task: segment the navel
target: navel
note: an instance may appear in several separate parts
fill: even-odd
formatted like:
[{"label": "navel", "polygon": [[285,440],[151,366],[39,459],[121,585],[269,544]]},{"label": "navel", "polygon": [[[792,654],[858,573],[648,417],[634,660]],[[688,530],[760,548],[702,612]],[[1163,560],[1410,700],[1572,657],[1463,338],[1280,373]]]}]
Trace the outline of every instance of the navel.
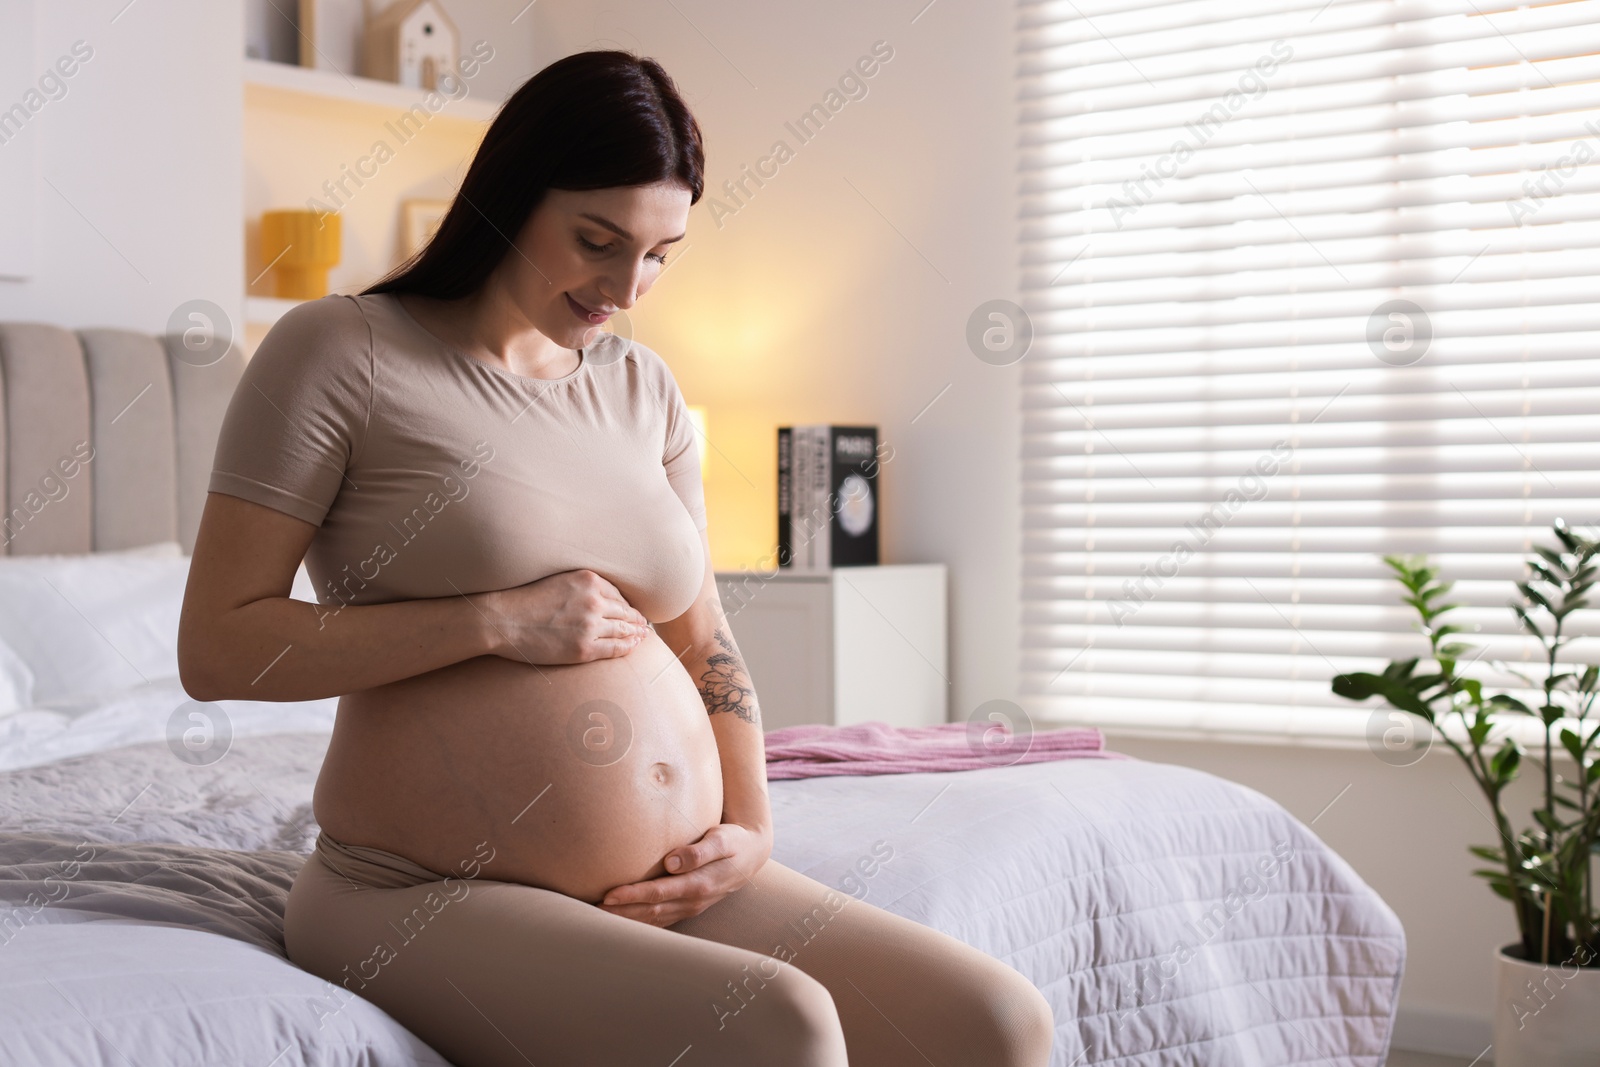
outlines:
[{"label": "navel", "polygon": [[651,765],[650,774],[652,781],[659,785],[667,785],[670,779],[670,764],[663,762],[656,762]]}]

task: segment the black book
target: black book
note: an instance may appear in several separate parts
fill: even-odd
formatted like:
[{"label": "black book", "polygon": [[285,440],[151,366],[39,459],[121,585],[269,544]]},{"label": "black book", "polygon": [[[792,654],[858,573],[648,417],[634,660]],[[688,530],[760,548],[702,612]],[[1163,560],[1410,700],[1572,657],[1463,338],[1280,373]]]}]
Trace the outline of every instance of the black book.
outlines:
[{"label": "black book", "polygon": [[779,428],[778,453],[779,503],[779,565],[805,571],[826,570],[830,567],[876,565],[879,561],[877,427],[811,425]]},{"label": "black book", "polygon": [[875,565],[879,563],[877,428],[872,426],[828,426],[821,429],[825,455],[822,483],[826,488],[824,497],[831,512],[826,543],[820,562],[823,567]]},{"label": "black book", "polygon": [[793,547],[790,521],[793,507],[792,461],[793,435],[791,427],[780,427],[778,431],[777,477],[778,481],[778,562],[780,567],[791,567],[793,560]]}]

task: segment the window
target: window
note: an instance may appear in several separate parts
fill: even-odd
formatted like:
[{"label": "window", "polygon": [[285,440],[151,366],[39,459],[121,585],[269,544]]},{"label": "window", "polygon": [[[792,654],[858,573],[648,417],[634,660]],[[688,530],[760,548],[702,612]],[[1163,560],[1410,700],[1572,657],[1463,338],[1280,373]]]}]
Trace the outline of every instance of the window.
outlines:
[{"label": "window", "polygon": [[[1048,0],[1019,6],[1023,300],[1036,334],[1023,363],[1023,698],[1037,714],[1117,726],[1271,734],[1359,735],[1368,717],[1329,691],[1331,676],[1426,650],[1380,556],[1426,552],[1457,582],[1458,622],[1478,628],[1484,661],[1532,658],[1538,647],[1518,635],[1508,603],[1530,547],[1549,542],[1554,518],[1593,527],[1600,507],[1600,2],[1498,5],[1494,0],[1189,0]],[[1600,659],[1593,640],[1571,646],[1572,658]]]}]

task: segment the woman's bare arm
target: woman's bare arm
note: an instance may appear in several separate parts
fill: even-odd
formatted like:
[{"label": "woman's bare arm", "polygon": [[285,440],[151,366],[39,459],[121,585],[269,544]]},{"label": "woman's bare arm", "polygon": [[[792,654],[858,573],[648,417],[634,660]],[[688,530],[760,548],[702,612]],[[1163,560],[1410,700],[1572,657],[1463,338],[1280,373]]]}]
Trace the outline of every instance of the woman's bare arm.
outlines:
[{"label": "woman's bare arm", "polygon": [[772,829],[764,750],[764,738],[755,691],[720,601],[711,556],[708,533],[702,532],[702,544],[706,560],[701,589],[692,607],[678,618],[655,626],[656,633],[672,648],[700,690],[718,746],[723,780],[724,802],[723,821],[739,824],[767,836]]},{"label": "woman's bare arm", "polygon": [[178,656],[182,686],[194,699],[312,700],[361,690],[496,651],[495,634],[469,596],[345,607],[335,615],[310,602],[289,599],[295,573],[318,527],[276,510],[224,494],[209,493],[193,553],[179,629]]},{"label": "woman's bare arm", "polygon": [[186,693],[198,700],[240,699],[295,701],[337,696],[389,683],[478,656],[495,655],[536,664],[578,662],[626,653],[645,632],[645,621],[604,578],[587,571],[569,571],[512,589],[382,604],[345,606],[334,612],[313,603],[290,599],[294,576],[318,527],[254,502],[214,492],[208,494],[192,558],[178,635],[179,676]]}]

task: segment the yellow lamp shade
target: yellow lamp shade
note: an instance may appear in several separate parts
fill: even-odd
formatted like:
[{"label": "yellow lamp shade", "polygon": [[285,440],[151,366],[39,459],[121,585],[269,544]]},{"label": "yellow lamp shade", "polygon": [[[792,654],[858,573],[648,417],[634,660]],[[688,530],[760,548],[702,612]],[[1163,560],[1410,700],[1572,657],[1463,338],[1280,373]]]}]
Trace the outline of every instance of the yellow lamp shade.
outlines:
[{"label": "yellow lamp shade", "polygon": [[340,214],[300,210],[279,210],[262,213],[260,229],[260,250],[263,268],[271,267],[275,275],[275,295],[281,298],[308,300],[328,295],[328,271],[339,262],[341,254],[341,218]]},{"label": "yellow lamp shade", "polygon": [[699,451],[702,482],[707,481],[709,474],[709,442],[706,436],[706,409],[702,406],[688,406],[687,409],[696,434]]}]

